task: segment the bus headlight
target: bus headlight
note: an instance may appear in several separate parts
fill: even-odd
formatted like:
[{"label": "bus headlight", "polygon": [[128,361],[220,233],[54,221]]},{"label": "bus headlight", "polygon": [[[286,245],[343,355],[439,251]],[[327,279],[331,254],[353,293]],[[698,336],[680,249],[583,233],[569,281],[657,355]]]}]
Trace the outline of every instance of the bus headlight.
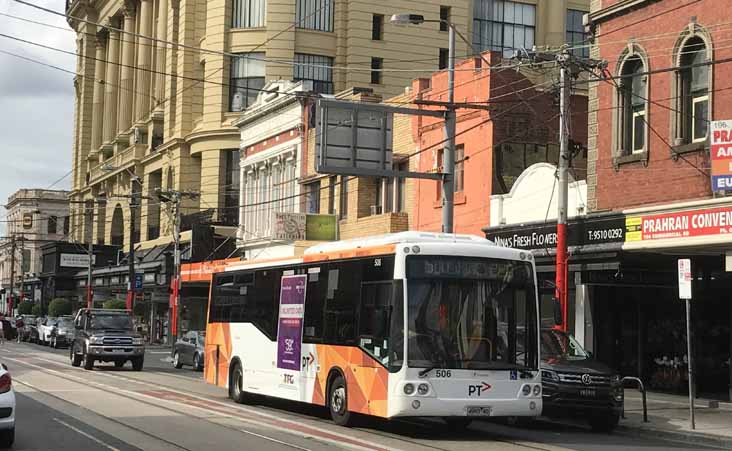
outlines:
[{"label": "bus headlight", "polygon": [[532,392],[533,396],[539,396],[541,393],[541,386],[539,385],[535,385]]},{"label": "bus headlight", "polygon": [[425,383],[420,383],[417,388],[417,390],[418,394],[423,396],[429,393],[429,385]]},{"label": "bus headlight", "polygon": [[407,383],[406,385],[405,383],[403,390],[406,395],[411,395],[413,394],[415,390],[415,386],[413,384],[409,383]]},{"label": "bus headlight", "polygon": [[522,387],[522,394],[525,396],[529,396],[531,393],[531,385],[530,385],[527,384]]}]

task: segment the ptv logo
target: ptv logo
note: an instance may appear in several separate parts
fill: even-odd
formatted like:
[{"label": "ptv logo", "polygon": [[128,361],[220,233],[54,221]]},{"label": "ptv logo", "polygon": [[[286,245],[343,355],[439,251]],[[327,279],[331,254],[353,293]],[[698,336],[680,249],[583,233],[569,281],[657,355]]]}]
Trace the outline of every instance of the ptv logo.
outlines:
[{"label": "ptv logo", "polygon": [[485,392],[489,391],[492,387],[490,384],[483,382],[481,384],[469,385],[468,388],[468,396],[471,397],[475,396],[479,397]]}]

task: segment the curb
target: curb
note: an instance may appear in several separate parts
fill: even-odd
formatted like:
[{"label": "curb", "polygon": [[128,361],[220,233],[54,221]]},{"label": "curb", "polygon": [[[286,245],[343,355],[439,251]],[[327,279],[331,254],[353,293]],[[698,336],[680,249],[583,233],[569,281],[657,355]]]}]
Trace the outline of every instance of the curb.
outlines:
[{"label": "curb", "polygon": [[732,437],[723,437],[711,434],[697,432],[671,431],[666,429],[647,427],[635,427],[621,424],[619,424],[614,432],[622,435],[643,438],[648,438],[652,436],[652,438],[665,440],[698,446],[699,445],[724,449],[732,449]]}]

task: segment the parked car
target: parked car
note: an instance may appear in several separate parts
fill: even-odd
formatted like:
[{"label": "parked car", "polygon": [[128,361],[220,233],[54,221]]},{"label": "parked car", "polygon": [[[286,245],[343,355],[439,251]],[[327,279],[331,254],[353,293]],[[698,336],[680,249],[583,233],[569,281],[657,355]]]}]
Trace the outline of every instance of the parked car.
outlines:
[{"label": "parked car", "polygon": [[51,331],[50,342],[50,346],[54,348],[58,348],[62,346],[67,346],[73,337],[74,331],[74,318],[70,316],[65,316],[63,317],[59,317]]},{"label": "parked car", "polygon": [[203,369],[204,365],[204,355],[205,331],[190,331],[175,342],[172,352],[173,364],[175,368],[179,369],[186,365],[192,366],[194,370],[199,371]]},{"label": "parked car", "polygon": [[127,361],[131,361],[134,370],[139,371],[143,370],[145,350],[142,337],[134,328],[131,312],[126,310],[102,309],[93,309],[85,308],[79,310],[74,320],[74,335],[69,347],[71,365],[77,367],[81,365],[88,370],[93,369],[95,361],[113,362],[117,368],[124,366]]},{"label": "parked car", "polygon": [[623,408],[624,394],[620,376],[605,365],[595,360],[589,352],[583,349],[571,334],[556,329],[544,329],[541,333],[541,363],[543,394],[543,415],[549,417],[568,417],[583,418],[588,421],[593,430],[610,432],[617,426]]},{"label": "parked car", "polygon": [[8,448],[12,446],[15,438],[15,418],[16,402],[14,390],[12,384],[12,379],[7,367],[5,364],[0,364],[0,448]]},{"label": "parked car", "polygon": [[58,319],[53,317],[49,318],[45,318],[38,327],[39,343],[43,345],[49,345],[52,331],[56,326]]}]

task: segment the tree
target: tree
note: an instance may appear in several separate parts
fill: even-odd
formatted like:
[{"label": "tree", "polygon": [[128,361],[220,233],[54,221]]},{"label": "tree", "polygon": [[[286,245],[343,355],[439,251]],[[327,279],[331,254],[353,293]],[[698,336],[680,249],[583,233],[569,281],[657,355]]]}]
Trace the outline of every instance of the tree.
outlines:
[{"label": "tree", "polygon": [[114,300],[109,300],[104,302],[103,304],[103,308],[108,309],[119,309],[123,310],[126,309],[126,301],[122,300],[116,300],[112,299]]},{"label": "tree", "polygon": [[42,316],[42,308],[40,304],[33,305],[33,306],[31,310],[31,314],[34,316]]},{"label": "tree", "polygon": [[65,315],[70,315],[72,311],[72,305],[70,301],[62,298],[58,298],[51,301],[48,308],[49,316],[55,317]]},{"label": "tree", "polygon": [[32,302],[25,301],[27,302],[21,302],[18,306],[18,314],[21,315],[30,315],[34,306]]}]

